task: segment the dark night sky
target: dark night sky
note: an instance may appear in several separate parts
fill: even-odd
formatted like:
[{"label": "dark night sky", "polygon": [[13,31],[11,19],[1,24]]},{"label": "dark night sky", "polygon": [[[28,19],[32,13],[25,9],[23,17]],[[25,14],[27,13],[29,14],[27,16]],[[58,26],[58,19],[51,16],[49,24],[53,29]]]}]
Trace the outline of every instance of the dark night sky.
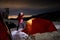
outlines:
[{"label": "dark night sky", "polygon": [[39,0],[31,0],[33,1],[29,0],[24,0],[26,1],[22,0],[18,1],[19,0],[15,1],[0,1],[0,6],[1,4],[0,8],[1,7],[5,8],[3,7],[13,8],[39,8],[37,9],[42,8],[51,7],[55,6],[59,6],[60,2],[60,1],[56,0],[58,1],[53,0],[55,1],[48,0],[42,1],[44,0],[37,1]]},{"label": "dark night sky", "polygon": [[10,11],[10,15],[14,15],[12,14],[17,15],[18,15],[19,12],[23,11],[25,13],[23,14],[28,14],[32,15],[42,13],[51,11],[55,11],[60,10],[60,1],[58,0],[39,0],[41,1],[35,0],[15,0],[17,1],[11,0],[13,1],[9,0],[11,1],[7,0],[3,1],[4,0],[0,1],[0,8],[10,8],[9,11]]}]

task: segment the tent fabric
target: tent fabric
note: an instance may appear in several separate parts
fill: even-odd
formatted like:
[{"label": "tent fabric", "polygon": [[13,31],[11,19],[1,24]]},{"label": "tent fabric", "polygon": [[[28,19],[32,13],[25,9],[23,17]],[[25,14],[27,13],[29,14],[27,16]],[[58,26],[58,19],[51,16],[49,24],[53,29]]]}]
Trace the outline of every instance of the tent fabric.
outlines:
[{"label": "tent fabric", "polygon": [[0,22],[0,40],[10,40],[10,39],[7,27],[5,25],[3,22]]},{"label": "tent fabric", "polygon": [[52,21],[40,18],[33,18],[29,20],[28,19],[26,26],[26,27],[23,31],[28,34],[30,34],[41,33],[50,32],[57,31],[57,30],[52,22]]}]

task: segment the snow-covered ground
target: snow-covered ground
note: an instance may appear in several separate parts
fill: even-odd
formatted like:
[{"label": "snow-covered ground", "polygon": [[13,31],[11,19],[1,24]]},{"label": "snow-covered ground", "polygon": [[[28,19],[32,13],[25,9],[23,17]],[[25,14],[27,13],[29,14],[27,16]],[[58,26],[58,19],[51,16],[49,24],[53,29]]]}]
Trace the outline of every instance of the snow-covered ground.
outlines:
[{"label": "snow-covered ground", "polygon": [[60,29],[60,22],[53,22],[56,28],[59,29]]},{"label": "snow-covered ground", "polygon": [[[60,40],[60,22],[53,22],[58,31],[52,32],[47,32],[42,34],[38,33],[31,36],[34,38],[30,38],[29,40],[33,40],[33,39],[36,40]],[[12,31],[16,30],[16,28],[12,28],[14,29],[11,29],[11,34],[12,32]],[[26,35],[22,33],[25,37]],[[22,39],[17,39],[20,40]],[[25,39],[26,40],[27,40],[29,39]],[[16,22],[15,23],[16,25]],[[29,35],[29,37],[30,37],[30,36]],[[33,36],[34,36],[35,37],[33,37]]]}]

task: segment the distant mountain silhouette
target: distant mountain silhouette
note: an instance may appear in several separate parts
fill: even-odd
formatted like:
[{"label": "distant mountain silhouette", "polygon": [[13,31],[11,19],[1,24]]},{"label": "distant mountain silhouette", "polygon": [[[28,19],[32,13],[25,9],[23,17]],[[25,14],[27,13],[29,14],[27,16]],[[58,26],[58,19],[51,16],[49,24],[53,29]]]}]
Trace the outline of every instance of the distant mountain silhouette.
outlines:
[{"label": "distant mountain silhouette", "polygon": [[59,16],[60,12],[60,11],[57,11],[53,12],[49,12],[40,14],[27,18],[24,19],[29,20],[31,18],[43,18],[49,20],[56,21],[60,20],[60,14]]}]

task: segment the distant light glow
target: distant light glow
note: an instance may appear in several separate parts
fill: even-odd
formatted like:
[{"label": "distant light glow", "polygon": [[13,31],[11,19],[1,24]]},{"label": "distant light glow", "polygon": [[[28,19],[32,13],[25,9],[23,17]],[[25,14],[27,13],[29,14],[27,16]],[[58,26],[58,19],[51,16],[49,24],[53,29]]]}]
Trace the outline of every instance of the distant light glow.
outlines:
[{"label": "distant light glow", "polygon": [[17,18],[19,16],[13,15],[12,16],[8,16],[8,19],[13,18]]},{"label": "distant light glow", "polygon": [[[9,18],[7,19],[13,18],[17,18],[19,16],[15,15],[11,15],[7,17]],[[33,15],[25,15],[22,17],[31,17]]]}]

